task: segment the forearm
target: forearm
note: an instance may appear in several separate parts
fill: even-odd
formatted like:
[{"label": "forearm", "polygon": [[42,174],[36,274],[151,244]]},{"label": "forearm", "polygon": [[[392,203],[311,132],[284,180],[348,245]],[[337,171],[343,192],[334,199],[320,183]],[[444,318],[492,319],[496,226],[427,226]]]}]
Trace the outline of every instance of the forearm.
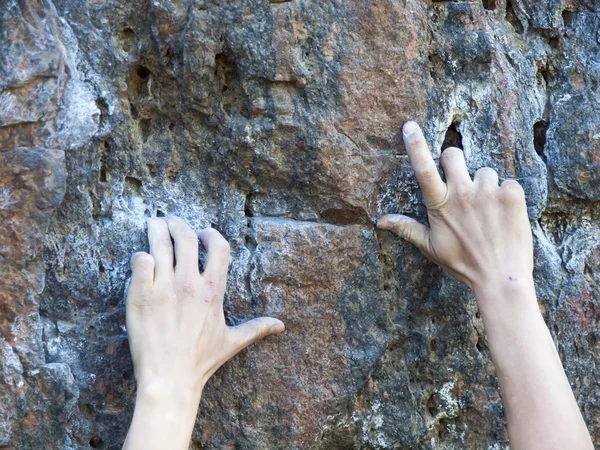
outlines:
[{"label": "forearm", "polygon": [[538,307],[532,278],[496,283],[490,283],[474,290],[476,295],[488,339],[491,355],[497,372],[506,411],[511,449],[593,449],[587,429],[573,395],[554,344]]},{"label": "forearm", "polygon": [[142,449],[146,450],[179,449],[184,450],[188,449],[196,417],[199,401],[194,399],[177,398],[173,396],[165,396],[161,394],[141,392],[138,391],[132,422],[123,446],[123,450],[135,450]]}]

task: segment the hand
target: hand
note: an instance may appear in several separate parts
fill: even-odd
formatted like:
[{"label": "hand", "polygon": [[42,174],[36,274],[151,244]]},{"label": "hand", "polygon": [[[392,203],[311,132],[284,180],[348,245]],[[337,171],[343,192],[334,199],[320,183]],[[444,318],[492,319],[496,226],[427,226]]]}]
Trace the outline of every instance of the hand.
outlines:
[{"label": "hand", "polygon": [[445,150],[441,158],[447,182],[443,182],[438,172],[421,130],[415,122],[407,122],[403,128],[403,136],[410,160],[423,194],[428,213],[429,227],[403,215],[392,214],[383,216],[376,225],[380,228],[393,231],[416,246],[430,259],[456,278],[475,290],[481,285],[518,283],[524,281],[532,284],[533,259],[532,238],[523,189],[515,180],[506,180],[499,187],[497,173],[491,168],[480,168],[472,181],[469,175],[462,150],[452,147]]},{"label": "hand", "polygon": [[[216,230],[208,228],[197,235],[182,219],[175,217],[149,219],[148,226],[150,253],[136,253],[131,260],[133,272],[127,298],[126,321],[138,390],[134,420],[125,445],[126,448],[177,448],[176,442],[181,442],[182,448],[187,448],[203,387],[210,376],[225,362],[251,343],[267,335],[284,331],[283,322],[273,318],[259,318],[234,327],[226,326],[223,310],[223,304],[230,254],[229,244]],[[155,422],[164,420],[187,424],[179,434],[186,434],[184,438],[165,440],[166,446],[161,447],[159,441],[166,439],[164,434],[151,440],[149,426],[158,432],[160,428]],[[201,275],[198,268],[198,236],[207,250],[206,267]],[[144,436],[133,437],[137,414]],[[165,434],[175,432],[176,426],[170,428]]]},{"label": "hand", "polygon": [[497,173],[489,168],[479,169],[472,181],[467,170],[462,151],[456,148],[448,148],[442,154],[442,163],[447,182],[441,179],[420,129],[415,122],[404,124],[403,135],[410,160],[423,194],[428,213],[429,227],[403,215],[385,215],[379,221],[377,227],[394,231],[420,249],[426,256],[473,289],[480,311],[505,404],[510,444],[513,449],[549,448],[593,449],[591,440],[564,372],[556,349],[538,308],[533,279],[533,260],[532,239],[523,190],[516,181],[506,180],[499,187]]}]

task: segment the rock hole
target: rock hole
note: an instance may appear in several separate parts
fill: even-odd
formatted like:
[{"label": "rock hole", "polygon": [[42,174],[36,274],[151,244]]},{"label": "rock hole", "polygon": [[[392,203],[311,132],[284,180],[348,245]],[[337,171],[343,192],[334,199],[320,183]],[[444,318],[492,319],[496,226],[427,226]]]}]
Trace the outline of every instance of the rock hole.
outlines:
[{"label": "rock hole", "polygon": [[166,216],[164,212],[160,210],[157,209],[156,213],[156,217],[164,217]]},{"label": "rock hole", "polygon": [[487,343],[484,337],[480,336],[477,341],[476,346],[477,350],[481,353],[483,353],[487,348]]},{"label": "rock hole", "polygon": [[97,107],[100,111],[101,115],[107,115],[108,111],[108,104],[104,98],[99,97],[95,99],[95,103]]},{"label": "rock hole", "polygon": [[442,151],[449,147],[455,147],[463,149],[462,136],[457,127],[458,127],[459,123],[455,121],[450,124],[446,133],[444,140],[442,144]]},{"label": "rock hole", "polygon": [[553,36],[548,40],[548,44],[551,48],[556,49],[558,49],[560,45],[560,40],[559,36]]},{"label": "rock hole", "polygon": [[390,285],[386,283],[386,284],[383,285],[383,290],[385,291],[389,291],[390,287]]},{"label": "rock hole", "polygon": [[142,185],[142,181],[141,180],[134,177],[127,176],[126,178],[125,176],[125,186],[137,193],[141,192]]},{"label": "rock hole", "polygon": [[131,116],[133,119],[137,119],[138,117],[138,111],[135,105],[131,103],[130,104],[130,110]]},{"label": "rock hole", "polygon": [[107,173],[105,168],[103,166],[100,170],[99,175],[99,181],[102,182],[107,182]]},{"label": "rock hole", "polygon": [[547,140],[547,132],[549,124],[546,120],[542,119],[534,124],[533,129],[534,142],[534,146],[535,150],[538,155],[543,156],[545,147]]},{"label": "rock hole", "polygon": [[571,11],[565,10],[562,12],[563,26],[566,28],[571,28],[575,19],[576,15],[576,13]]},{"label": "rock hole", "polygon": [[520,20],[516,14],[514,9],[512,5],[512,1],[508,0],[506,6],[506,13],[505,20],[510,23],[518,34],[523,34],[524,30],[523,26]]},{"label": "rock hole", "polygon": [[146,143],[148,140],[151,134],[152,129],[151,124],[151,120],[149,119],[143,119],[139,121],[139,126],[142,137],[143,142]]},{"label": "rock hole", "polygon": [[489,10],[495,10],[496,8],[496,4],[495,0],[483,0],[483,3],[484,9]]},{"label": "rock hole", "polygon": [[245,199],[244,208],[244,213],[246,217],[254,217],[254,215],[252,209],[252,202],[253,196],[252,194],[248,194]]},{"label": "rock hole", "polygon": [[426,406],[427,412],[431,417],[435,418],[439,412],[439,408],[437,402],[435,398],[435,394],[432,394],[427,401]]},{"label": "rock hole", "polygon": [[437,348],[437,340],[434,338],[429,341],[429,345],[431,352],[436,352]]},{"label": "rock hole", "polygon": [[95,436],[90,439],[89,443],[92,448],[102,448],[104,442],[102,438],[98,436]]},{"label": "rock hole", "polygon": [[100,274],[105,273],[105,268],[102,262],[100,260],[98,263],[98,270]]},{"label": "rock hole", "polygon": [[136,72],[137,76],[142,79],[144,80],[148,78],[149,77],[151,73],[149,69],[146,67],[142,65],[141,65],[137,67]]},{"label": "rock hole", "polygon": [[547,88],[549,85],[549,75],[548,68],[546,67],[544,67],[539,70],[539,73],[544,81]]},{"label": "rock hole", "polygon": [[597,343],[597,339],[596,335],[592,333],[588,333],[586,336],[587,341],[590,347],[595,347]]},{"label": "rock hole", "polygon": [[248,249],[252,251],[256,249],[257,245],[257,243],[254,237],[250,234],[246,234],[244,240],[245,238],[245,245]]}]

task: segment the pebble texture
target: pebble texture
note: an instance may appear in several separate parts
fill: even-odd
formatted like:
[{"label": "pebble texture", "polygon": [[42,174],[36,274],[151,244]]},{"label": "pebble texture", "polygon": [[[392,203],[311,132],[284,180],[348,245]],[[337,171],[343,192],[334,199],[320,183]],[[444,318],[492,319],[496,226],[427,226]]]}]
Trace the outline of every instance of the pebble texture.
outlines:
[{"label": "pebble texture", "polygon": [[526,190],[534,237],[538,299],[594,439],[600,443],[600,305],[600,5],[595,0],[493,0],[473,1],[376,0],[3,0],[0,10],[0,276],[0,449],[120,449],[132,414],[135,387],[126,334],[123,302],[131,252],[147,249],[144,218],[175,213],[198,229],[212,224],[231,241],[233,256],[225,305],[227,319],[232,325],[261,314],[279,317],[288,325],[286,333],[253,345],[224,366],[206,386],[190,449],[507,449],[504,413],[482,325],[471,293],[397,238],[374,228],[374,220],[384,212],[404,212],[424,220],[425,210],[401,140],[401,125],[410,118],[422,123],[436,159],[449,144],[463,147],[470,172],[489,164],[504,178],[517,178]]}]

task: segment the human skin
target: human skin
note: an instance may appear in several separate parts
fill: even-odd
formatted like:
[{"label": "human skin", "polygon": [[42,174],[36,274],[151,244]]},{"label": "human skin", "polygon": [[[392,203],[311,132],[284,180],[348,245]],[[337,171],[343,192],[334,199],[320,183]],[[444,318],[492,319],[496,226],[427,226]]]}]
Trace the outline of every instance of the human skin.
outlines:
[{"label": "human skin", "polygon": [[574,397],[551,336],[538,307],[533,278],[533,251],[532,238],[523,189],[515,180],[505,180],[500,187],[497,173],[491,168],[479,169],[471,181],[462,150],[448,147],[442,154],[441,161],[447,182],[442,181],[421,130],[415,122],[407,122],[403,128],[403,137],[410,161],[422,191],[428,214],[429,227],[407,216],[395,214],[382,216],[377,227],[393,231],[420,249],[422,253],[458,280],[470,287],[474,293],[483,322],[506,410],[508,432],[511,449],[593,449],[591,439]]},{"label": "human skin", "polygon": [[[134,416],[123,448],[127,450],[188,449],[204,385],[210,376],[225,362],[251,343],[268,335],[284,332],[284,324],[277,319],[265,317],[252,320],[234,327],[226,326],[223,310],[223,304],[230,254],[229,244],[216,230],[208,228],[197,234],[179,217],[148,219],[148,232],[151,253],[135,253],[131,259],[132,277],[127,296],[126,321],[137,386]],[[205,270],[200,274],[198,266],[198,237],[207,250]]]}]

